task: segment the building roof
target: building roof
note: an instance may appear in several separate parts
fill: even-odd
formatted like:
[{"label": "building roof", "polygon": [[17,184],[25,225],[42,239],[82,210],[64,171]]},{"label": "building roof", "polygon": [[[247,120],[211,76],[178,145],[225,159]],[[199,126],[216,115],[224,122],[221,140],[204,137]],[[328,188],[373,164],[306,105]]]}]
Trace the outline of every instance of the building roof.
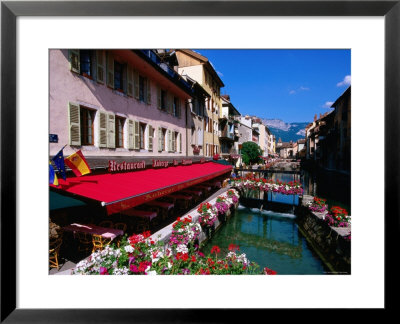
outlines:
[{"label": "building roof", "polygon": [[331,108],[335,108],[339,102],[343,99],[343,97],[350,95],[351,95],[351,86],[349,86],[342,94],[331,106]]},{"label": "building roof", "polygon": [[215,69],[211,63],[208,59],[208,58],[192,50],[188,49],[177,49],[174,51],[179,51],[185,54],[193,57],[201,61],[209,71],[210,72],[212,73],[214,77],[220,85],[222,87],[224,87],[225,86],[223,82],[217,73]]}]

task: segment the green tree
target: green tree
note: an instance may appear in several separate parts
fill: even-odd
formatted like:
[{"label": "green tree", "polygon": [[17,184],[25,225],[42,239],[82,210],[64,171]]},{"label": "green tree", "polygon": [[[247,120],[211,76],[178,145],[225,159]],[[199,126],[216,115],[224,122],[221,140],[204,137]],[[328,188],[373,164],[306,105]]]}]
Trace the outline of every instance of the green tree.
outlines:
[{"label": "green tree", "polygon": [[260,147],[255,143],[250,141],[242,144],[242,150],[241,148],[242,158],[243,162],[247,165],[256,163],[260,163],[262,161],[260,157],[262,155],[262,151]]}]

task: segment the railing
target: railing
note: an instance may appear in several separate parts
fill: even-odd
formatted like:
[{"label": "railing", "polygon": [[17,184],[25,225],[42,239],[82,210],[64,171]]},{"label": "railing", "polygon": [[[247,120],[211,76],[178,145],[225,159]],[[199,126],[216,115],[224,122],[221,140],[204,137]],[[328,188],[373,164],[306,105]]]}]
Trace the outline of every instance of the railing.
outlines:
[{"label": "railing", "polygon": [[230,148],[230,149],[223,147],[221,147],[221,153],[224,154],[238,154],[238,151],[234,148]]},{"label": "railing", "polygon": [[180,75],[167,64],[163,62],[161,62],[161,60],[158,55],[151,50],[141,50],[139,51],[151,60],[151,61],[157,65],[163,70],[173,79],[180,82],[186,87],[191,90],[191,86],[183,79],[182,79]]},{"label": "railing", "polygon": [[232,139],[233,141],[234,137],[234,134],[227,131],[228,130],[222,130],[224,131],[219,131],[219,137]]}]

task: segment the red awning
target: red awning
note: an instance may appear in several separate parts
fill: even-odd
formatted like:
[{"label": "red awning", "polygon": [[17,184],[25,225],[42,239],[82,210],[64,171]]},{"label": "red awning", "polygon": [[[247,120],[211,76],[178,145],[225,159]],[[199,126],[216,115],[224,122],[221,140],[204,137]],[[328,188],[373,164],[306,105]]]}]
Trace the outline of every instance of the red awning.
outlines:
[{"label": "red awning", "polygon": [[188,166],[179,166],[160,169],[148,169],[141,171],[121,173],[112,173],[96,175],[91,175],[74,178],[68,178],[66,182],[59,178],[60,187],[50,186],[56,190],[63,191],[80,196],[92,199],[99,202],[106,207],[108,214],[116,213],[183,189],[211,179],[223,174],[231,171],[232,166],[211,162],[200,164],[195,164]]}]

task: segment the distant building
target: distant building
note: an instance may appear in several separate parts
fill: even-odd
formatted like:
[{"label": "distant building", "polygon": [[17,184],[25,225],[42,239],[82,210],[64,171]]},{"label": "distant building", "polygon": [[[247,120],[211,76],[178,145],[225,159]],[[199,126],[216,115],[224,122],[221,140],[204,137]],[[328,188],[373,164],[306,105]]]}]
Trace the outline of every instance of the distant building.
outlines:
[{"label": "distant building", "polygon": [[288,142],[282,142],[281,139],[279,139],[276,151],[281,158],[295,158],[295,153],[294,151],[295,147],[293,142],[292,141]]},{"label": "distant building", "polygon": [[326,169],[339,171],[349,173],[351,161],[351,86],[332,104],[333,111],[325,113],[318,118],[315,116],[314,121],[306,126],[306,152],[305,157],[308,161],[312,161],[315,165]]},{"label": "distant building", "polygon": [[206,112],[204,116],[204,144],[205,148],[204,155],[210,157],[220,152],[220,144],[218,130],[218,118],[219,118],[222,106],[220,94],[220,88],[225,86],[212,65],[208,59],[202,55],[192,50],[181,49],[177,49],[173,51],[176,56],[178,65],[175,68],[179,74],[188,76],[199,83],[209,95],[208,101],[206,103]]},{"label": "distant building", "polygon": [[239,146],[238,148],[239,138],[239,134],[238,125],[240,122],[240,114],[239,112],[230,101],[230,95],[221,95],[222,106],[221,113],[219,119],[219,139],[221,147],[221,156],[234,162],[238,161]]}]

